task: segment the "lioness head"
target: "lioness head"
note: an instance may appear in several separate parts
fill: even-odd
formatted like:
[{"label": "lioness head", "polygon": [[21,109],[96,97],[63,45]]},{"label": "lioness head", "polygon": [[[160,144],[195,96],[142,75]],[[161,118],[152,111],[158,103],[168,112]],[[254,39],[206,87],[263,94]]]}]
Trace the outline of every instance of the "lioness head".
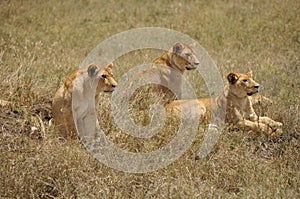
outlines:
[{"label": "lioness head", "polygon": [[235,96],[243,98],[242,97],[250,96],[258,92],[259,86],[259,84],[255,82],[252,78],[252,72],[251,70],[244,74],[236,73],[232,72],[227,75],[227,78],[229,86],[230,92],[234,94]]},{"label": "lioness head", "polygon": [[187,45],[178,42],[174,44],[172,48],[172,62],[180,69],[178,70],[184,71],[185,69],[188,70],[197,69],[195,68],[199,65],[199,61],[198,59],[194,53],[192,49],[192,46],[195,44]]},{"label": "lioness head", "polygon": [[117,85],[117,83],[114,78],[113,76],[112,69],[113,64],[111,63],[110,62],[103,70],[103,67],[100,67],[94,64],[91,64],[88,68],[88,73],[89,77],[98,79],[97,92],[98,94],[100,91],[107,92],[112,92]]}]

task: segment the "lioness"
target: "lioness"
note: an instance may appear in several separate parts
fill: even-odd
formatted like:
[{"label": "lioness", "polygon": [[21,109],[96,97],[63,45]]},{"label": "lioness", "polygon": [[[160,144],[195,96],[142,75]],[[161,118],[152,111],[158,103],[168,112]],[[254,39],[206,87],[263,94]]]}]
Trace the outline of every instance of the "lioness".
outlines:
[{"label": "lioness", "polygon": [[177,42],[166,52],[161,56],[155,59],[151,68],[138,73],[131,79],[128,83],[135,79],[135,81],[146,80],[152,81],[153,80],[157,80],[157,85],[153,87],[152,91],[156,92],[160,92],[164,94],[166,98],[165,98],[167,102],[164,102],[165,104],[175,99],[181,98],[182,80],[182,76],[186,70],[191,70],[196,69],[199,64],[199,61],[196,56],[192,49],[192,45],[187,45]]},{"label": "lioness", "polygon": [[181,99],[182,80],[182,76],[186,70],[192,70],[196,69],[199,64],[199,61],[194,52],[192,48],[195,44],[188,45],[177,42],[171,48],[160,57],[156,58],[153,63],[153,68],[160,71],[160,78],[161,84],[159,88],[162,92],[166,94],[170,97],[173,96],[168,89],[174,89],[177,95],[177,98]]},{"label": "lioness", "polygon": [[[73,114],[74,115],[79,118],[83,118],[86,117],[89,111],[95,109],[95,105],[93,102],[92,97],[97,102],[100,91],[107,92],[112,92],[117,85],[112,72],[112,63],[111,63],[104,67],[101,67],[94,64],[89,65],[88,68],[83,69],[75,71],[69,76],[67,78],[62,86],[58,90],[55,94],[53,100],[52,105],[54,124],[63,135],[72,139],[76,139],[78,135],[74,122]],[[74,98],[74,94],[76,97],[76,106],[74,107],[75,113],[72,112],[72,101]]]},{"label": "lioness", "polygon": [[226,123],[237,125],[237,127],[247,127],[250,129],[260,129],[265,132],[272,134],[277,131],[281,131],[280,127],[282,126],[282,123],[274,121],[267,117],[261,117],[256,114],[253,109],[252,104],[249,97],[258,92],[259,84],[255,82],[252,78],[252,71],[250,71],[245,74],[237,73],[232,72],[227,75],[227,84],[224,89],[224,90],[218,97],[214,98],[203,98],[187,100],[177,100],[172,102],[166,106],[166,110],[175,112],[177,115],[181,113],[180,109],[180,105],[188,105],[194,103],[198,103],[200,110],[199,112],[201,116],[206,122],[210,120],[212,113],[216,118],[211,123],[218,126],[222,125],[222,120],[225,120]]}]

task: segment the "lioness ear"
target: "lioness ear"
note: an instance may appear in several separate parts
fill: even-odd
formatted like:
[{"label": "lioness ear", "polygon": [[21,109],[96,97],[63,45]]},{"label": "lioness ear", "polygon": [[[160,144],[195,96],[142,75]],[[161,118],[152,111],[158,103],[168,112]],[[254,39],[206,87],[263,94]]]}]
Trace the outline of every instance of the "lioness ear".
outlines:
[{"label": "lioness ear", "polygon": [[110,63],[104,68],[108,69],[112,69],[113,63]]},{"label": "lioness ear", "polygon": [[94,64],[90,64],[92,65],[89,65],[88,70],[88,75],[91,77],[95,76],[98,72],[98,66]]},{"label": "lioness ear", "polygon": [[249,70],[246,74],[250,77],[252,77],[252,73],[253,75],[252,70]]},{"label": "lioness ear", "polygon": [[176,42],[173,47],[173,53],[179,54],[179,52],[180,54],[183,48],[183,44],[182,44],[178,42]]},{"label": "lioness ear", "polygon": [[239,78],[239,76],[235,73],[229,73],[227,76],[227,78],[228,82],[232,84],[236,83],[236,82]]}]

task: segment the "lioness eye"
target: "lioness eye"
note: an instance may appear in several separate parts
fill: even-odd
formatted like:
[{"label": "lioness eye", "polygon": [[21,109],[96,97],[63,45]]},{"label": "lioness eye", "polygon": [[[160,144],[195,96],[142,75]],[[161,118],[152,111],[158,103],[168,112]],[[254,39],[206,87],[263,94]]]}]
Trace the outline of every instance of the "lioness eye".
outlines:
[{"label": "lioness eye", "polygon": [[184,54],[188,57],[192,55],[189,53]]},{"label": "lioness eye", "polygon": [[246,79],[244,79],[243,82],[247,83],[249,81]]},{"label": "lioness eye", "polygon": [[101,75],[102,78],[107,78],[107,75],[103,75],[105,74]]}]

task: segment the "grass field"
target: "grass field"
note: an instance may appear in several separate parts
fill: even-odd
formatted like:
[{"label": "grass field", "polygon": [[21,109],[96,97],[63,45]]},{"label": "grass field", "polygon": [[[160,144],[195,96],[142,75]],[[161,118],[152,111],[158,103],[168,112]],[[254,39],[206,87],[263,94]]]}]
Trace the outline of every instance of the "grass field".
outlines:
[{"label": "grass field", "polygon": [[[123,1],[70,0],[66,1],[33,1],[1,0],[0,5],[0,99],[11,101],[9,105],[0,107],[0,198],[300,198],[300,56],[300,4],[298,0],[281,1],[277,0],[256,1],[252,0],[214,1],[205,0],[201,1],[139,1],[135,0]],[[283,133],[272,137],[260,132],[234,131],[227,130],[222,133],[212,152],[206,157],[198,161],[193,160],[199,150],[204,133],[200,131],[193,144],[185,154],[166,168],[143,174],[132,174],[111,169],[92,157],[78,141],[71,141],[61,138],[51,123],[51,99],[68,74],[77,69],[89,52],[98,44],[114,34],[131,29],[142,27],[160,27],[173,29],[188,35],[204,47],[215,62],[223,76],[232,71],[245,72],[251,68],[255,78],[262,86],[260,92],[276,102],[268,107],[256,107],[258,112],[284,123]],[[106,121],[110,117],[108,113],[100,122],[110,138],[120,146],[130,151],[155,150],[167,144],[174,133],[171,128],[161,136],[156,136],[146,147],[147,140],[143,140],[140,147],[139,141],[122,135],[112,122]],[[116,60],[114,72],[117,80],[128,70],[137,63],[149,63],[162,52],[145,50],[131,53]],[[205,94],[206,89],[199,75],[192,71],[185,74],[188,79],[197,82],[193,85],[200,90],[195,92],[200,96]],[[106,102],[99,107],[109,111],[109,95],[102,95],[101,99]]]}]

